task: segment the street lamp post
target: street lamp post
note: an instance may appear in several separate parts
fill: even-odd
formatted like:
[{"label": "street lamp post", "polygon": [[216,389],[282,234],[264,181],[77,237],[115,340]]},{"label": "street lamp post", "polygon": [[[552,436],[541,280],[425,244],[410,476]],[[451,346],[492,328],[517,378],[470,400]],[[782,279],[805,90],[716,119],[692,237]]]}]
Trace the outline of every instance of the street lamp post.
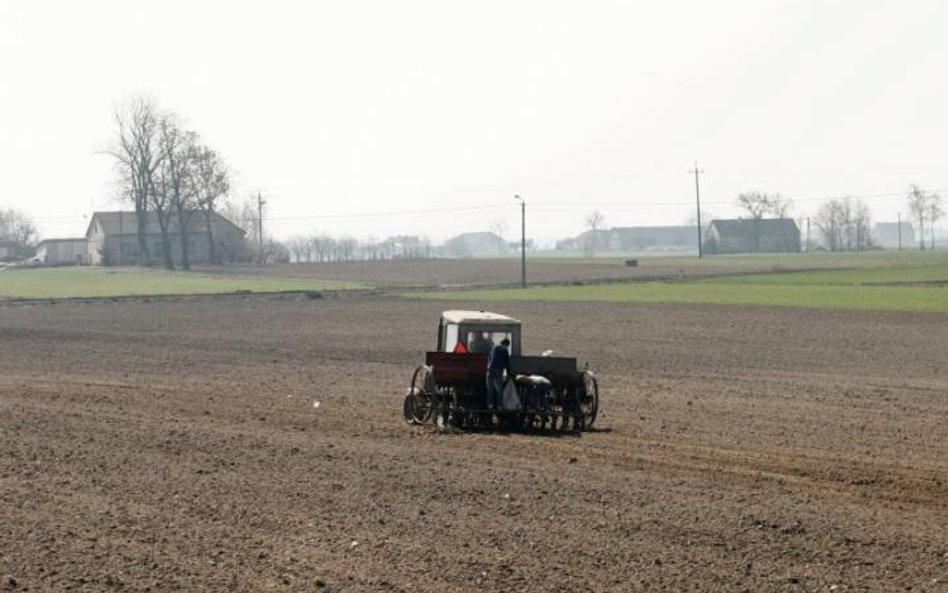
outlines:
[{"label": "street lamp post", "polygon": [[696,161],[694,169],[689,172],[694,174],[695,178],[696,202],[697,228],[698,227],[697,235],[698,245],[698,256],[700,260],[703,256],[702,245],[701,211],[700,208],[700,196],[699,175],[704,172],[698,168],[698,164]]},{"label": "street lamp post", "polygon": [[525,243],[525,202],[521,196],[516,195],[513,197],[521,202],[521,279],[522,287],[526,289],[526,266]]}]

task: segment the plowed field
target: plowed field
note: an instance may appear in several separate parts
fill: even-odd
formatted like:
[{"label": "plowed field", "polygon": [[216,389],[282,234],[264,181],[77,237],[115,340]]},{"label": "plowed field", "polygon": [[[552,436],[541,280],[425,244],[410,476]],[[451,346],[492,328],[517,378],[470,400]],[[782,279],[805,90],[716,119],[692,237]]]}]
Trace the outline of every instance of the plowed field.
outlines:
[{"label": "plowed field", "polygon": [[790,309],[524,302],[497,309],[524,321],[524,349],[576,356],[600,374],[602,405],[596,431],[579,435],[445,434],[401,422],[401,400],[412,371],[435,340],[438,315],[456,305],[371,296],[320,299],[248,297],[4,305],[0,314],[0,588],[21,591],[676,591],[948,591],[948,316],[806,311]]}]

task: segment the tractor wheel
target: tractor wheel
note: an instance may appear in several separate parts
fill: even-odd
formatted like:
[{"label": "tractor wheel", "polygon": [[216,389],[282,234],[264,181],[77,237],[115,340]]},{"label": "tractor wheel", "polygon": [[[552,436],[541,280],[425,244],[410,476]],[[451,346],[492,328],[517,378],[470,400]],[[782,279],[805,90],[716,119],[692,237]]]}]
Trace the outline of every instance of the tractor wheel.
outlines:
[{"label": "tractor wheel", "polygon": [[422,422],[419,418],[419,409],[421,405],[419,395],[412,393],[407,393],[403,403],[403,416],[405,421],[410,424],[419,424]]},{"label": "tractor wheel", "polygon": [[591,429],[595,421],[598,414],[599,397],[598,386],[598,382],[594,374],[589,371],[585,371],[583,375],[584,394],[580,402],[580,412],[582,416],[582,429],[587,430]]},{"label": "tractor wheel", "polygon": [[[405,404],[406,409],[405,416],[406,421],[415,424],[422,424],[426,422],[430,419],[432,411],[431,399],[432,393],[428,393],[433,384],[433,377],[430,366],[422,365],[417,368],[414,373],[412,378],[411,385]],[[414,399],[411,410],[412,414],[409,418],[407,411],[409,396]]]}]

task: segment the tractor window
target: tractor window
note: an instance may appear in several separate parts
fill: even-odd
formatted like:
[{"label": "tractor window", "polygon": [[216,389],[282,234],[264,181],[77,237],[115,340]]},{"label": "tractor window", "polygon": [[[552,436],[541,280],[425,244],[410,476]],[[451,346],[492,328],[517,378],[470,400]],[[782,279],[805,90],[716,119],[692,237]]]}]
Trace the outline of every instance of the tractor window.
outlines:
[{"label": "tractor window", "polygon": [[444,342],[441,349],[445,352],[453,352],[459,338],[458,331],[458,324],[448,324],[444,326]]},{"label": "tractor window", "polygon": [[511,332],[507,331],[470,331],[467,335],[467,344],[468,350],[472,353],[489,353],[493,346],[500,343],[504,338],[512,340]]},{"label": "tractor window", "polygon": [[499,344],[504,339],[512,340],[511,332],[507,331],[494,331],[489,334],[492,344]]},{"label": "tractor window", "polygon": [[467,332],[467,348],[470,353],[489,353],[494,344],[493,340],[491,338],[491,332],[473,331]]}]

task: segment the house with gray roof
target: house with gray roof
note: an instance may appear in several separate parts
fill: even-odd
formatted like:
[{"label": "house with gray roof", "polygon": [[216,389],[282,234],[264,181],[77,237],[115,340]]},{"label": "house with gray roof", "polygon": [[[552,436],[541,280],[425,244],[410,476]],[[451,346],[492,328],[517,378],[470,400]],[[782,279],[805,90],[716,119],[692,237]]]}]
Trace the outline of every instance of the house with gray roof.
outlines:
[{"label": "house with gray roof", "polygon": [[682,226],[648,226],[614,227],[610,229],[587,230],[577,236],[561,240],[556,243],[556,250],[573,251],[615,251],[636,252],[667,251],[672,252],[697,250],[698,226],[680,225]]},{"label": "house with gray roof", "polygon": [[492,232],[467,232],[448,239],[443,245],[442,250],[445,255],[456,257],[488,257],[500,255],[505,251],[506,245],[500,236]]},{"label": "house with gray roof", "polygon": [[698,230],[696,225],[682,225],[678,226],[647,226],[613,227],[612,231],[619,249],[625,251],[662,251],[697,250]]},{"label": "house with gray roof", "polygon": [[765,253],[794,253],[800,251],[801,243],[800,232],[794,220],[785,218],[775,219],[728,219],[712,220],[704,239],[704,252],[710,254]]},{"label": "house with gray roof", "polygon": [[0,261],[9,262],[19,259],[20,255],[20,245],[16,241],[6,240],[0,240]]},{"label": "house with gray roof", "polygon": [[[92,265],[131,265],[144,263],[160,265],[163,261],[162,236],[157,216],[150,212],[145,214],[144,235],[148,258],[144,261],[140,261],[138,229],[138,215],[132,211],[94,212],[86,232],[89,260]],[[220,214],[211,213],[209,234],[204,213],[198,213],[191,217],[187,230],[189,259],[192,264],[210,263],[211,243],[213,237],[215,251],[219,255],[227,253],[235,243],[243,240],[243,231]],[[175,218],[170,222],[169,233],[172,260],[176,265],[181,263],[181,230]]]}]

